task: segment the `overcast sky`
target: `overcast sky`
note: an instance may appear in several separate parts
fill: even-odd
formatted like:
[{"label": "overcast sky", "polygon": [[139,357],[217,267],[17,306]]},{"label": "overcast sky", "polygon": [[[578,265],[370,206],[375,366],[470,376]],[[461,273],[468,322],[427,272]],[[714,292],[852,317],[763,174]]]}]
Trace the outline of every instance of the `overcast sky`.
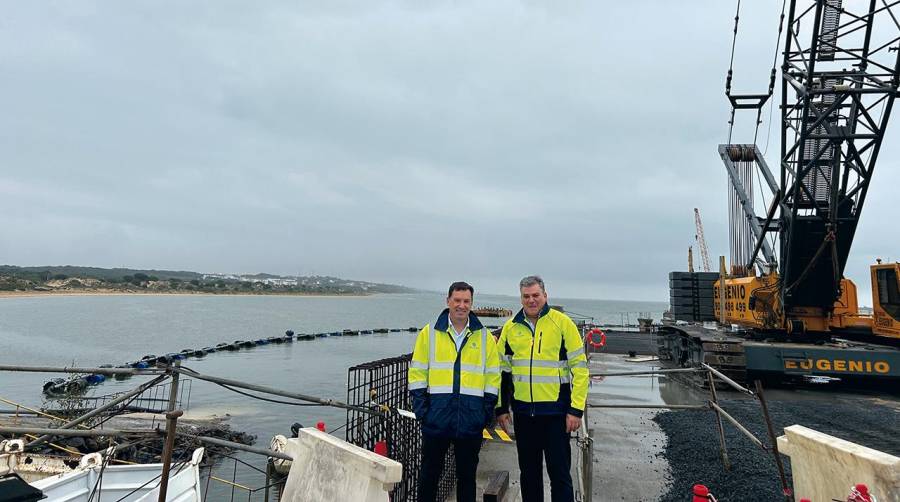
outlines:
[{"label": "overcast sky", "polygon": [[[553,296],[667,301],[667,272],[686,269],[686,253],[694,238],[693,207],[701,208],[711,256],[727,254],[726,177],[716,146],[726,140],[728,105],[722,91],[730,53],[733,1],[554,2],[210,1],[0,1],[0,263],[20,265],[64,264],[226,272],[315,273],[441,290],[452,280],[467,279],[483,292],[516,294],[516,280],[529,273],[542,273]],[[900,125],[890,126],[847,272],[859,284],[862,298],[870,298],[867,265],[877,257],[900,259],[896,199],[900,178]],[[736,92],[765,92],[782,2],[762,0],[744,6],[735,69]],[[778,126],[773,124],[768,164],[777,166]],[[750,142],[752,133],[739,131],[734,140]]]}]

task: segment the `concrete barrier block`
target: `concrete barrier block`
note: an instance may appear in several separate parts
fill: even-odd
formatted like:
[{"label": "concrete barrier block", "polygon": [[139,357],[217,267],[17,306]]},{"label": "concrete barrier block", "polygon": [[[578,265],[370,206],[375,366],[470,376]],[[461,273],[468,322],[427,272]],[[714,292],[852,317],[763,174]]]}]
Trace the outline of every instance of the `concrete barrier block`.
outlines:
[{"label": "concrete barrier block", "polygon": [[356,501],[365,502],[389,502],[388,493],[402,477],[402,464],[351,444],[314,428],[300,429],[299,437],[288,440],[285,452],[294,459],[292,463],[281,500],[285,502]]},{"label": "concrete barrier block", "polygon": [[851,486],[860,483],[866,484],[880,502],[900,502],[900,458],[798,425],[785,427],[785,434],[777,439],[780,452],[790,457],[795,499],[808,498],[814,501],[846,500]]}]

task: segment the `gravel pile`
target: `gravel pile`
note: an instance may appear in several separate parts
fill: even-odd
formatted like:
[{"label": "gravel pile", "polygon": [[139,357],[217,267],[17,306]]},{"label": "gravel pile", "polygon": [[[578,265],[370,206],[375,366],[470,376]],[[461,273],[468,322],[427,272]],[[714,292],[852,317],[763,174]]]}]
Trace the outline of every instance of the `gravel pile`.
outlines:
[{"label": "gravel pile", "polygon": [[[777,468],[771,454],[762,451],[723,418],[728,453],[733,468],[725,472],[720,460],[714,414],[707,411],[681,410],[660,413],[654,418],[668,438],[667,446],[661,455],[669,462],[672,477],[668,492],[660,499],[665,502],[683,502],[689,500],[692,486],[697,483],[705,484],[719,501],[783,501]],[[870,399],[841,398],[827,401],[811,400],[769,402],[770,412],[777,436],[783,434],[783,427],[798,424],[894,455],[900,455],[900,437],[895,433],[900,413],[897,409],[874,402]],[[759,438],[768,445],[766,429],[759,404],[754,400],[721,400],[722,407]],[[790,487],[790,459],[782,455]]]}]

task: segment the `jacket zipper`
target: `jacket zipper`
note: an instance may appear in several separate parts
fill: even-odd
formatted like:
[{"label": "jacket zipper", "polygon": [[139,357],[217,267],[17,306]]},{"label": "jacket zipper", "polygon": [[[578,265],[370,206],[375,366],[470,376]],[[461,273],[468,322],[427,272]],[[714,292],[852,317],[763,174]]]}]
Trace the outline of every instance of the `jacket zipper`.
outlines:
[{"label": "jacket zipper", "polygon": [[[456,430],[459,431],[460,429],[461,418],[460,405],[458,394],[458,390],[456,386],[457,378],[456,372],[454,370],[454,375],[453,390],[457,400],[456,407],[457,417]],[[462,349],[466,344],[469,337],[469,333],[466,333],[460,346],[456,347],[455,339],[451,338],[457,350],[454,366],[455,368],[457,361],[461,366],[461,355]],[[461,375],[459,375],[460,383],[461,388]]]},{"label": "jacket zipper", "polygon": [[533,366],[534,346],[534,342],[535,332],[532,328],[532,337],[531,351],[529,365],[529,381],[530,399],[531,411],[530,416],[534,417],[535,413],[535,406],[533,396]]}]

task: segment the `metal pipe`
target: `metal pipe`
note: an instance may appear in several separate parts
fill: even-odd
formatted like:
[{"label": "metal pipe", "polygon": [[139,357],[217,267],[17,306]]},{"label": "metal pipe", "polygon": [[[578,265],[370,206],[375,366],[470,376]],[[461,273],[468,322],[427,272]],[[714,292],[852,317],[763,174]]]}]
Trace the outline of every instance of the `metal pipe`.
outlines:
[{"label": "metal pipe", "polygon": [[761,441],[757,438],[748,430],[740,424],[740,423],[717,404],[710,401],[709,405],[717,411],[720,415],[724,417],[753,442],[762,449],[766,451],[766,448]]},{"label": "metal pipe", "polygon": [[793,502],[792,488],[788,485],[778,447],[773,425],[768,412],[767,404],[764,397],[762,385],[760,380],[755,380],[756,393],[762,409],[764,419],[766,424],[772,451],[779,474],[783,492],[786,502]]},{"label": "metal pipe", "polygon": [[[724,428],[722,423],[720,414],[714,409],[716,417],[717,433],[718,432],[720,453],[725,470],[730,470],[731,466],[730,461],[728,457],[724,434]],[[718,405],[717,394],[715,388],[715,383],[711,372],[707,372],[708,385],[709,385],[711,397],[711,402]]]},{"label": "metal pipe", "polygon": [[[165,375],[161,375],[145,383],[102,406],[101,406],[62,425],[59,429],[69,429],[86,421],[125,401],[155,385],[167,377]],[[25,448],[29,448],[37,445],[53,437],[54,434],[45,434],[26,445]]]},{"label": "metal pipe", "polygon": [[707,409],[710,407],[706,405],[673,404],[669,405],[634,404],[587,404],[587,407],[592,408],[630,409]]},{"label": "metal pipe", "polygon": [[136,435],[159,435],[158,430],[148,429],[120,430],[112,429],[88,429],[84,430],[41,428],[31,427],[10,427],[0,426],[0,433],[7,434],[41,434],[49,436],[82,437],[114,437]]},{"label": "metal pipe", "polygon": [[166,502],[167,488],[173,450],[174,450],[177,423],[177,419],[183,415],[183,411],[175,409],[178,391],[180,360],[176,360],[174,365],[170,368],[171,376],[169,397],[167,405],[165,443],[162,459],[162,474],[159,489],[159,495],[158,502]]},{"label": "metal pipe", "polygon": [[235,380],[201,374],[185,368],[179,368],[177,371],[185,373],[193,378],[218,384],[241,388],[274,395],[345,409],[352,410],[373,415],[381,415],[381,411],[359,406],[355,406],[331,399],[325,399],[298,393],[284,391],[270,387],[247,383]]},{"label": "metal pipe", "polygon": [[[179,384],[180,375],[178,371],[180,369],[181,361],[177,359],[174,364],[170,369],[171,373],[170,391],[167,406],[167,411],[171,412],[175,411],[177,401]],[[167,434],[169,432],[167,428]]]},{"label": "metal pipe", "polygon": [[[162,462],[162,469],[158,494],[158,502],[167,502],[167,488],[171,466],[172,454],[174,449],[176,436],[175,431],[177,424],[177,419],[183,415],[183,411],[179,410],[166,412],[166,434]],[[173,381],[173,388],[175,386]]]},{"label": "metal pipe", "polygon": [[702,367],[711,372],[725,383],[732,387],[740,392],[745,393],[751,396],[755,395],[752,391],[742,386],[720,372],[706,363],[701,363]]},{"label": "metal pipe", "polygon": [[588,420],[589,410],[585,410],[583,425],[579,432],[583,440],[582,460],[583,488],[584,486],[583,499],[586,502],[591,502],[593,498],[592,495],[593,465],[593,442],[590,429],[588,429]]},{"label": "metal pipe", "polygon": [[0,411],[0,415],[19,415],[38,416],[39,414],[35,412],[26,410],[12,410],[2,409]]},{"label": "metal pipe", "polygon": [[237,450],[263,455],[269,457],[292,461],[293,457],[281,452],[272,451],[268,449],[255,447],[243,444],[212,437],[204,436],[199,436],[191,434],[178,432],[179,435],[194,439],[203,443],[231,448]]},{"label": "metal pipe", "polygon": [[726,315],[725,308],[726,304],[725,300],[726,290],[726,282],[725,284],[726,271],[725,256],[719,256],[719,270],[720,268],[719,279],[720,285],[718,290],[719,296],[719,321],[722,325],[726,325]]},{"label": "metal pipe", "polygon": [[25,372],[62,373],[76,373],[91,374],[114,375],[159,375],[165,371],[162,369],[111,368],[71,367],[35,366],[0,365],[0,371]]},{"label": "metal pipe", "polygon": [[665,369],[641,371],[623,372],[606,372],[590,373],[590,377],[600,376],[604,377],[615,376],[626,376],[649,375],[675,373],[680,373],[706,371],[702,368],[677,368],[673,369]]}]

